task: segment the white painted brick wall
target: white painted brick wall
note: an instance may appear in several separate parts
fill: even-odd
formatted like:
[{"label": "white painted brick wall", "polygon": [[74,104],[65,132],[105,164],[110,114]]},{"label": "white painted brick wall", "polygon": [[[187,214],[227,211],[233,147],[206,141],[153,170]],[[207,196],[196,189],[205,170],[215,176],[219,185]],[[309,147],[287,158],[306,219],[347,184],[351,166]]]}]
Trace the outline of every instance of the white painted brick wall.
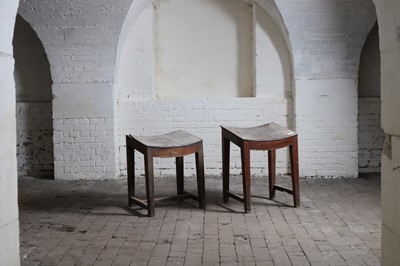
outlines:
[{"label": "white painted brick wall", "polygon": [[299,136],[300,158],[300,167],[302,176],[311,177],[357,177],[357,150],[356,127],[356,116],[346,117],[312,116],[307,117],[302,117],[301,125],[298,128]]},{"label": "white painted brick wall", "polygon": [[300,0],[290,1],[278,0],[276,2],[287,28],[292,51],[295,86],[294,99],[296,128],[300,137],[300,170],[303,176],[344,177],[356,177],[358,173],[357,113],[357,83],[360,54],[366,37],[376,20],[376,13],[372,1],[358,0],[333,1],[313,0],[306,1]]},{"label": "white painted brick wall", "polygon": [[280,0],[275,1],[280,11],[288,31],[293,55],[295,75],[296,79],[352,78],[357,77],[359,60],[362,47],[366,37],[376,20],[376,14],[374,5],[372,1],[360,0],[327,1],[325,0],[294,0],[292,1]]},{"label": "white painted brick wall", "polygon": [[17,150],[18,172],[18,176],[52,177],[54,173],[53,142],[52,108],[51,102],[17,102],[16,114],[17,122]]},{"label": "white painted brick wall", "polygon": [[[21,2],[20,11],[22,16],[31,23],[41,39],[48,54],[54,83],[104,83],[111,84],[116,79],[114,66],[118,43],[124,19],[131,4],[131,0],[115,1],[96,0],[84,3],[76,0],[68,1],[39,2],[26,0]],[[351,79],[357,76],[359,53],[365,37],[375,20],[375,13],[373,5],[370,1],[358,0],[335,1],[313,0],[307,1],[297,0],[289,2],[281,0],[275,0],[280,10],[287,29],[292,51],[294,81],[319,79],[325,82],[321,87],[330,86],[331,79]],[[319,131],[313,132],[321,138],[321,143],[330,143],[328,147],[320,146],[306,154],[301,155],[303,170],[310,170],[309,175],[328,175],[351,176],[357,172],[357,111],[343,115],[338,115],[336,110],[332,110],[332,114],[321,118],[318,107],[310,113],[304,113],[301,109],[296,107],[296,128],[305,129],[308,121],[312,122]],[[149,3],[143,0],[134,2],[131,9],[133,19]],[[57,146],[69,142],[68,131],[63,132],[56,128],[55,135],[63,133],[67,135],[57,139]],[[332,118],[334,120],[341,117],[338,121],[343,127],[326,126],[323,122]],[[345,96],[331,98],[331,102],[340,103],[346,100]],[[333,158],[327,155],[335,153],[344,155],[341,158]],[[342,142],[338,135],[347,137],[349,143]],[[257,115],[262,109],[257,106],[252,114]],[[56,147],[60,152],[59,156],[64,156],[64,148]],[[65,159],[73,166],[77,160]],[[297,88],[294,97],[302,94]],[[129,108],[121,103],[120,110]],[[75,172],[75,177],[86,175]],[[122,128],[115,128],[116,132],[124,131]],[[210,121],[204,113],[205,122]],[[89,176],[94,179],[101,174]],[[84,137],[78,137],[85,141],[90,141]],[[142,93],[140,98],[149,96]],[[351,152],[341,150],[351,148]],[[132,24],[123,27],[127,30]],[[295,98],[297,107],[300,102]],[[314,96],[318,96],[318,92],[314,91]],[[337,162],[345,159],[343,164]],[[323,161],[324,155],[329,157]],[[354,107],[358,105],[355,99]],[[120,120],[118,126],[124,123]],[[253,106],[246,110],[253,110]],[[331,131],[325,134],[324,130]],[[315,158],[321,161],[316,163]],[[148,124],[152,128],[156,126]],[[265,99],[266,104],[270,101]],[[222,108],[221,112],[227,110]]]},{"label": "white painted brick wall", "polygon": [[[157,135],[180,129],[191,133],[203,139],[204,143],[205,173],[209,174],[220,175],[222,167],[221,132],[220,125],[226,125],[243,127],[258,125],[272,121],[291,128],[292,122],[292,100],[279,100],[267,98],[228,98],[226,99],[204,99],[182,100],[155,100],[121,101],[119,125],[120,133],[120,165],[122,175],[126,175],[126,155],[125,134],[142,135]],[[255,175],[267,174],[267,153],[260,151],[251,151],[251,173]],[[156,159],[155,164],[155,176],[175,174],[175,166],[174,159]],[[239,149],[231,143],[231,173],[238,175],[241,171],[240,154]],[[277,173],[288,173],[287,149],[283,149],[278,151],[277,164]],[[187,175],[195,174],[194,156],[188,156],[186,160],[185,169]],[[135,163],[139,173],[143,173],[143,156],[138,153],[139,160]]]},{"label": "white painted brick wall", "polygon": [[107,1],[103,0],[83,1],[36,1],[25,0],[20,1],[19,12],[33,27],[42,41],[48,56],[51,67],[52,78],[54,83],[104,82],[108,82],[113,80],[114,69],[116,50],[118,42],[118,38],[126,14],[132,1],[130,0]]},{"label": "white painted brick wall", "polygon": [[[55,99],[54,110],[54,139],[55,177],[62,179],[91,178],[115,178],[115,169],[114,114],[111,108],[107,108],[108,112],[104,115],[104,106],[113,106],[112,87],[118,42],[124,20],[132,0],[107,1],[103,0],[83,1],[37,1],[21,0],[18,13],[34,28],[43,44],[49,60],[53,84],[53,94],[55,94],[54,88],[58,89],[55,96],[62,96]],[[86,120],[92,122],[100,119],[99,125],[93,126],[89,129],[91,135],[87,136],[87,129],[82,129],[79,123]],[[74,91],[66,92],[65,88],[72,84],[70,88],[87,87],[81,94]],[[108,94],[104,90],[105,86],[109,86]],[[60,114],[59,110],[67,110],[65,114]]]},{"label": "white painted brick wall", "polygon": [[115,166],[114,161],[115,157],[114,144],[114,120],[106,118],[94,118],[88,119],[84,118],[78,119],[54,119],[54,129],[55,176],[60,179],[96,179],[115,178]]},{"label": "white painted brick wall", "polygon": [[359,150],[358,154],[359,158],[359,173],[372,173],[381,172],[381,158],[385,136],[384,132],[381,128],[381,98],[359,98],[358,103],[359,116],[358,117],[358,133],[359,138],[358,140]]},{"label": "white painted brick wall", "polygon": [[302,176],[319,177],[356,177],[358,173],[357,118],[357,91],[356,82],[351,79],[331,79],[327,80],[309,80],[297,81],[296,88],[296,129],[299,133],[300,159],[300,171]]}]

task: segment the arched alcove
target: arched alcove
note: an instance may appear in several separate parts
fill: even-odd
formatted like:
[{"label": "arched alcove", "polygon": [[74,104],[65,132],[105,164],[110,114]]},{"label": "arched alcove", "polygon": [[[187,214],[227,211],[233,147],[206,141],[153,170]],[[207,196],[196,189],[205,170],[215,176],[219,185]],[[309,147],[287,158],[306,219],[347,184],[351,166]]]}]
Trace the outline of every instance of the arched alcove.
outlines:
[{"label": "arched alcove", "polygon": [[13,45],[15,62],[15,66],[14,75],[16,87],[17,149],[18,173],[19,176],[29,176],[50,178],[54,177],[53,138],[52,107],[52,81],[50,71],[50,66],[43,46],[37,35],[30,25],[19,15],[17,15],[14,33]]},{"label": "arched alcove", "polygon": [[[205,140],[205,156],[207,171],[214,174],[220,174],[220,125],[225,124],[244,126],[258,125],[270,121],[274,121],[285,126],[293,127],[293,110],[291,94],[292,88],[292,66],[291,53],[287,43],[287,39],[282,32],[282,27],[277,24],[275,16],[265,10],[264,2],[251,4],[237,0],[234,5],[231,1],[210,0],[206,3],[198,2],[187,5],[181,5],[179,0],[161,1],[162,6],[149,4],[135,20],[131,18],[130,12],[137,12],[137,9],[129,11],[121,36],[117,53],[115,92],[118,118],[120,170],[122,175],[126,174],[125,134],[158,134],[179,129],[194,133]],[[195,22],[200,24],[202,20],[215,21],[224,26],[207,35],[207,31],[199,32],[189,23],[183,26],[184,30],[173,32],[176,28],[172,24],[164,28],[166,16],[174,21],[181,14],[189,15],[198,10],[209,10],[208,16],[197,17]],[[221,69],[225,63],[231,67],[229,78],[235,80],[235,85],[228,85],[221,82],[216,86],[203,90],[201,82],[207,78],[195,75],[203,70],[205,74],[211,69]],[[221,46],[212,43],[228,42],[231,47],[240,47],[244,49],[245,59],[239,54],[235,60],[223,60],[227,55],[217,56]],[[160,94],[160,83],[165,77],[159,77],[161,71],[169,81],[182,78],[186,79],[184,85],[178,82],[176,88],[168,93],[168,89]],[[164,62],[160,64],[160,57],[167,50],[173,54],[183,54],[180,64],[180,71],[171,73],[164,67],[173,64],[176,57],[171,55],[161,58]],[[261,173],[265,168],[266,154],[260,152],[253,155],[254,174]],[[192,62],[185,57],[197,57],[202,53],[205,61],[191,69],[191,74],[185,75],[183,66],[200,63],[198,58]],[[278,165],[278,172],[284,173],[288,172],[286,151],[282,151]],[[245,38],[245,44],[230,35],[225,39],[217,33],[226,28],[235,33],[236,38]],[[162,168],[161,175],[175,172],[173,165],[161,165],[156,161],[156,167]],[[237,88],[238,80],[247,80],[249,85],[247,92],[238,92]],[[247,73],[243,76],[237,63],[247,61],[245,65]],[[249,22],[244,28],[237,27],[238,17]],[[234,170],[240,173],[239,152],[234,158],[237,163]],[[194,172],[194,164],[188,159],[188,168]],[[191,80],[195,91],[188,89]],[[179,44],[180,50],[173,47],[174,43]],[[186,44],[192,47],[183,49]],[[215,64],[213,60],[217,60],[219,64]],[[195,38],[201,38],[198,43]],[[167,10],[165,14],[158,14]]]},{"label": "arched alcove", "polygon": [[380,58],[378,24],[376,22],[367,37],[361,53],[359,71],[358,94],[358,141],[359,173],[374,173],[381,172],[381,157],[385,135],[381,127],[381,102],[380,91],[381,91]]},{"label": "arched alcove", "polygon": [[[148,6],[135,19],[131,13],[137,13],[136,9],[129,12],[121,34],[117,54],[115,92],[117,100],[128,99],[166,98],[170,99],[191,98],[253,97],[291,98],[292,84],[292,60],[287,38],[282,32],[282,25],[278,25],[269,1],[250,4],[237,0],[234,4],[230,1],[216,0],[201,1],[189,4],[174,0],[167,0]],[[208,23],[206,28],[214,22],[215,32],[198,29],[204,16],[197,17],[193,23],[180,23],[183,18],[202,11],[208,11],[209,16],[213,16],[212,23]],[[222,73],[224,67],[230,67],[229,71]],[[223,49],[230,50],[231,56],[227,55]],[[219,34],[225,30],[234,34]],[[213,72],[220,74],[222,81]],[[272,10],[266,11],[264,4]],[[243,20],[245,25],[238,26]],[[229,83],[227,79],[236,81]],[[178,20],[179,14],[184,14]]]}]

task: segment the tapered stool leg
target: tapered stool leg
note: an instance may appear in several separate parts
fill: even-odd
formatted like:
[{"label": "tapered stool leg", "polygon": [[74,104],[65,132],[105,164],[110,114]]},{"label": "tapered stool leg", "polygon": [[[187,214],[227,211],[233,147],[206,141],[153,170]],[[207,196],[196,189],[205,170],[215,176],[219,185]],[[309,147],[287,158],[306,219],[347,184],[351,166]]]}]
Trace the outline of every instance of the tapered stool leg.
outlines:
[{"label": "tapered stool leg", "polygon": [[222,168],[223,176],[223,201],[224,203],[228,203],[229,199],[228,193],[230,185],[229,177],[230,163],[230,140],[226,139],[223,135],[222,137],[222,158],[223,170]]},{"label": "tapered stool leg", "polygon": [[199,208],[204,209],[206,208],[205,197],[205,187],[204,170],[204,166],[203,149],[202,144],[199,150],[195,155],[196,166],[197,184],[198,192]]},{"label": "tapered stool leg", "polygon": [[145,172],[146,192],[147,203],[148,215],[149,217],[153,217],[155,215],[155,211],[154,190],[154,181],[153,162],[153,158],[151,152],[147,152],[144,157],[145,161]]},{"label": "tapered stool leg", "polygon": [[[127,163],[127,173],[128,193],[128,202],[129,206],[133,205],[132,197],[135,197],[135,171],[134,164],[135,166],[134,155],[134,149],[128,145],[128,141],[126,143]],[[128,139],[128,135],[127,138]]]},{"label": "tapered stool leg", "polygon": [[300,206],[300,201],[299,180],[299,175],[298,154],[298,144],[297,139],[296,137],[293,144],[289,146],[291,164],[292,184],[293,189],[293,193],[294,207],[296,207]]},{"label": "tapered stool leg", "polygon": [[241,153],[242,169],[243,189],[243,197],[244,203],[245,213],[250,213],[251,209],[251,201],[250,172],[250,150],[247,143],[245,143],[241,148]]},{"label": "tapered stool leg", "polygon": [[184,187],[184,161],[183,157],[176,157],[176,168],[177,186],[177,194],[180,195],[183,193]]},{"label": "tapered stool leg", "polygon": [[268,150],[268,161],[269,179],[269,198],[272,199],[275,197],[275,188],[274,188],[276,181],[276,150]]}]

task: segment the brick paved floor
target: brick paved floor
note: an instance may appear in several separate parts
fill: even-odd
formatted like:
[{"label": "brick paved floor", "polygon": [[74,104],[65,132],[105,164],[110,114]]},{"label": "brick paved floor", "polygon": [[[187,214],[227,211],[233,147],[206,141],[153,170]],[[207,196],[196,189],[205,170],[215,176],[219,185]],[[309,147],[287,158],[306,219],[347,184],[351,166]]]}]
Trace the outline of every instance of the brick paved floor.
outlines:
[{"label": "brick paved floor", "polygon": [[[102,181],[57,181],[23,178],[19,180],[19,192],[22,265],[210,265],[380,265],[380,240],[381,232],[380,197],[380,177],[369,177],[354,179],[301,179],[301,207],[296,209],[285,205],[292,203],[291,196],[277,191],[277,202],[257,197],[252,197],[253,207],[251,214],[243,215],[241,203],[231,199],[229,205],[222,205],[221,177],[207,177],[206,182],[207,211],[197,209],[197,203],[192,201],[170,202],[156,209],[156,216],[152,218],[143,216],[144,212],[137,208],[127,209],[126,180]],[[156,179],[156,195],[166,195],[175,193],[175,182],[173,178]],[[267,180],[260,178],[252,178],[252,191],[254,195],[267,195]],[[241,178],[233,178],[232,185],[234,190],[240,191]],[[188,190],[195,190],[195,181],[192,177],[187,182]],[[139,181],[139,190],[143,191],[143,181]],[[289,178],[279,178],[288,185]]]}]

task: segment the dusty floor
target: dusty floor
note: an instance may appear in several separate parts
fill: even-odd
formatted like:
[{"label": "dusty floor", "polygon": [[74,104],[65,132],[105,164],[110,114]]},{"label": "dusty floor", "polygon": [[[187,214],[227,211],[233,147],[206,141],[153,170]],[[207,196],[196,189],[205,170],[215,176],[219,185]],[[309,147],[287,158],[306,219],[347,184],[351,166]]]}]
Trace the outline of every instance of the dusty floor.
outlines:
[{"label": "dusty floor", "polygon": [[[145,212],[136,208],[127,208],[126,180],[102,181],[56,181],[26,178],[19,179],[19,192],[22,265],[297,265],[380,265],[381,216],[380,211],[380,177],[366,177],[355,179],[301,179],[301,207],[296,209],[286,205],[293,203],[289,194],[277,192],[276,202],[260,197],[252,197],[253,207],[251,214],[242,214],[242,204],[232,199],[227,206],[222,203],[222,185],[220,177],[207,177],[206,182],[207,208],[205,212],[197,208],[197,203],[189,200],[181,202],[173,201],[156,208],[156,216],[152,218],[144,216]],[[173,195],[176,190],[175,180],[171,178],[156,179],[156,195]],[[252,194],[267,196],[268,187],[266,178],[252,178]],[[241,178],[235,178],[231,181],[233,190],[241,191]],[[186,185],[188,189],[195,191],[195,179],[189,178]],[[284,184],[289,184],[289,178],[277,177]],[[139,180],[138,190],[143,192],[143,180]]]}]

